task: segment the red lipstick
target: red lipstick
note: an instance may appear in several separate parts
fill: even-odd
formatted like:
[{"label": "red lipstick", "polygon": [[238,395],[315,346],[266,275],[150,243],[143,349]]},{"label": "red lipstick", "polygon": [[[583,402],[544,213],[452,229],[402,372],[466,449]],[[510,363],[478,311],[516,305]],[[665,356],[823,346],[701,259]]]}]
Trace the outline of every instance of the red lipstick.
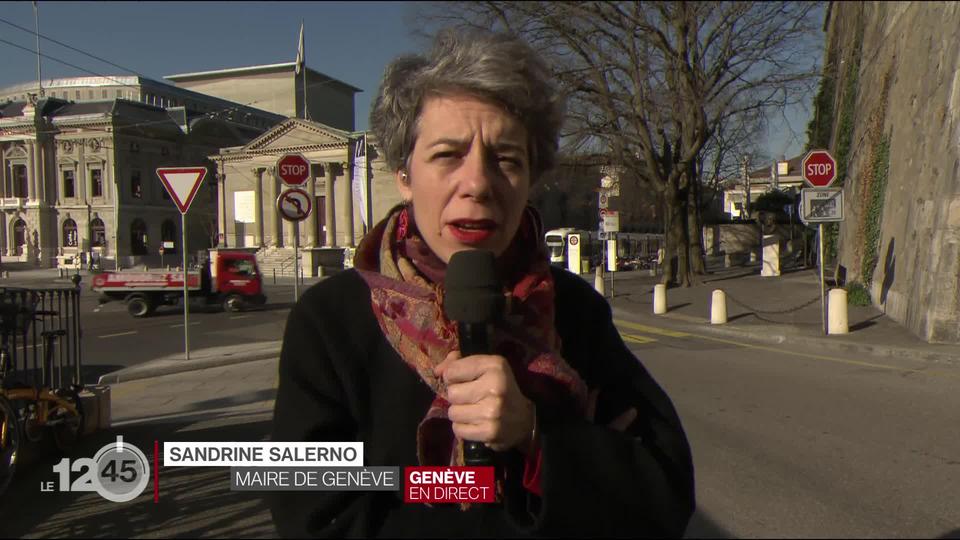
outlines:
[{"label": "red lipstick", "polygon": [[487,219],[478,220],[464,219],[460,219],[449,222],[448,227],[451,233],[459,242],[469,245],[474,245],[482,243],[492,237],[495,233],[497,229],[497,222]]}]

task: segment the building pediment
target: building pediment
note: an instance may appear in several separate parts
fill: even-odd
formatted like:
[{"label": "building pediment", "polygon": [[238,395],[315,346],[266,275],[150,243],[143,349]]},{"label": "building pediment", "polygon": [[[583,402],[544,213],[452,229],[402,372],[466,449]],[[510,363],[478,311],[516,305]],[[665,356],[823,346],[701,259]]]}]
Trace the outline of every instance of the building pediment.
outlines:
[{"label": "building pediment", "polygon": [[323,147],[347,146],[350,140],[348,133],[318,123],[300,119],[292,118],[281,123],[244,146],[241,151],[245,153],[278,153]]},{"label": "building pediment", "polygon": [[28,155],[26,151],[22,146],[18,145],[13,145],[4,153],[4,157],[8,159],[27,158]]}]

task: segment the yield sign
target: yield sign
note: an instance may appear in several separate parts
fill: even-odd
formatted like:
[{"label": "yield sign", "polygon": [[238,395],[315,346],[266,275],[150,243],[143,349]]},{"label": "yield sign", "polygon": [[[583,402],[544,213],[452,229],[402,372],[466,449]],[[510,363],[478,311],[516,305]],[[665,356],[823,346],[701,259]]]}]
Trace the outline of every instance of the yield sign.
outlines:
[{"label": "yield sign", "polygon": [[186,214],[207,172],[206,167],[188,167],[184,168],[158,168],[156,172],[162,183],[182,214]]}]

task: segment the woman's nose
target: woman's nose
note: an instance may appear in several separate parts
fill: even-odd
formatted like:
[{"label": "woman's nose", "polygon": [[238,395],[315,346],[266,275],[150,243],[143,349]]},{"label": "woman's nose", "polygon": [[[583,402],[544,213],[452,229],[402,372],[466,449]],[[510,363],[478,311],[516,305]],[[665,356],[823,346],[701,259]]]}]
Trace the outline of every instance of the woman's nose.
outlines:
[{"label": "woman's nose", "polygon": [[491,197],[497,171],[495,167],[481,150],[473,148],[466,157],[460,170],[459,189],[462,196],[481,200],[485,200]]}]

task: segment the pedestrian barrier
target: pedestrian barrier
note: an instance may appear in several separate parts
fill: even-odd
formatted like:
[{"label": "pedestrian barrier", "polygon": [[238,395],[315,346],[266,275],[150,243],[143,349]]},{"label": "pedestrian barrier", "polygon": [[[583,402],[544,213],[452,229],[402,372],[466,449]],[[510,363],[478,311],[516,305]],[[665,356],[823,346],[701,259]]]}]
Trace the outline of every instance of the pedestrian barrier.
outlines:
[{"label": "pedestrian barrier", "polygon": [[829,291],[828,296],[828,334],[849,334],[847,304],[847,290],[840,288],[834,288]]},{"label": "pedestrian barrier", "polygon": [[13,477],[20,452],[21,436],[36,443],[47,429],[51,430],[57,446],[65,450],[73,444],[84,429],[80,392],[83,388],[81,369],[82,365],[79,299],[80,295],[79,276],[75,276],[75,288],[35,289],[7,287],[0,288],[0,494],[6,489]]},{"label": "pedestrian barrier", "polygon": [[656,284],[654,288],[654,314],[665,314],[667,311],[666,284]]},{"label": "pedestrian barrier", "polygon": [[713,291],[711,307],[711,324],[726,324],[727,322],[726,296],[723,290],[718,289]]}]

